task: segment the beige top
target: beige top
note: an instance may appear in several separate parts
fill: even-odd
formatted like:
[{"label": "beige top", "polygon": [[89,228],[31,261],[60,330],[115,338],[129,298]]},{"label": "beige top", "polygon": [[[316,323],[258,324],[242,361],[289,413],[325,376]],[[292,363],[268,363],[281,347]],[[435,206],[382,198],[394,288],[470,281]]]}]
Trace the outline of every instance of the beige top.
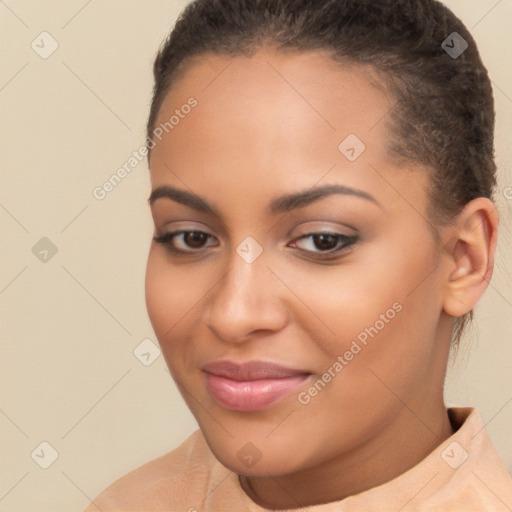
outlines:
[{"label": "beige top", "polygon": [[[492,444],[479,411],[473,408],[451,407],[448,411],[456,432],[418,464],[401,475],[386,483],[339,501],[302,508],[299,512],[422,511],[455,511],[460,512],[481,511],[512,511],[512,479]],[[209,448],[201,431],[197,430],[192,434],[176,449],[139,467],[114,482],[95,499],[85,512],[143,512],[167,511],[172,512],[263,512],[269,510],[259,506],[248,497],[241,486],[237,474],[229,470],[218,461]]]}]

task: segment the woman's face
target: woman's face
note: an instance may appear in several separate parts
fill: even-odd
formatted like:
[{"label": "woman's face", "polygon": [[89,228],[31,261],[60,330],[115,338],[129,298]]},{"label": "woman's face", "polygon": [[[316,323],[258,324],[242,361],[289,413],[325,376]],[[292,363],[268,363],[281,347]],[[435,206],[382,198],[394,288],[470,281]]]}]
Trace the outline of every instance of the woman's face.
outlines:
[{"label": "woman's face", "polygon": [[[427,223],[427,175],[423,169],[395,168],[387,156],[387,124],[395,100],[374,86],[360,67],[340,66],[321,54],[283,55],[264,49],[251,58],[207,56],[193,62],[167,96],[157,119],[158,136],[151,155],[152,209],[156,235],[188,231],[151,245],[147,267],[146,298],[149,315],[170,371],[217,458],[234,471],[246,475],[286,474],[336,459],[350,465],[363,454],[388,449],[402,431],[415,436],[434,436],[436,425],[432,412],[442,407],[442,387],[451,323],[441,307],[447,265]],[[286,367],[281,373],[267,367],[233,368],[229,365],[256,361]],[[227,367],[209,368],[210,374],[203,367],[218,361],[228,361]]]}]

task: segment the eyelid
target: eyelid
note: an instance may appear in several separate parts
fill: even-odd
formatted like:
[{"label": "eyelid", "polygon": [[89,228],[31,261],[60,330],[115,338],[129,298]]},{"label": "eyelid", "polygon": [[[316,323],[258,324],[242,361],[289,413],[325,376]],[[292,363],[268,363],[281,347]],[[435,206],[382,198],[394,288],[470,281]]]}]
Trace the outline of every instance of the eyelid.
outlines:
[{"label": "eyelid", "polygon": [[[326,233],[348,237],[359,234],[359,230],[356,228],[346,223],[325,221],[311,221],[301,223],[298,228],[294,228],[286,234],[290,237],[302,236],[302,234],[313,234]],[[294,234],[298,232],[298,236]],[[350,233],[345,232],[350,230]]]}]

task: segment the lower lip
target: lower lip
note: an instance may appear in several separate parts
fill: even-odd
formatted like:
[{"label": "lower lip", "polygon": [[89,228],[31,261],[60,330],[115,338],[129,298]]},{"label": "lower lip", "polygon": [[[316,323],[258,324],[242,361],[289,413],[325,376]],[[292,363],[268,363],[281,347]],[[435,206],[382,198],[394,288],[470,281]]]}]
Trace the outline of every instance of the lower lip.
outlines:
[{"label": "lower lip", "polygon": [[217,402],[222,406],[229,409],[239,411],[255,411],[264,409],[284,398],[301,385],[308,379],[310,375],[299,375],[290,377],[269,379],[263,379],[251,381],[238,381],[224,377],[219,376],[206,373],[206,380],[209,390]]}]

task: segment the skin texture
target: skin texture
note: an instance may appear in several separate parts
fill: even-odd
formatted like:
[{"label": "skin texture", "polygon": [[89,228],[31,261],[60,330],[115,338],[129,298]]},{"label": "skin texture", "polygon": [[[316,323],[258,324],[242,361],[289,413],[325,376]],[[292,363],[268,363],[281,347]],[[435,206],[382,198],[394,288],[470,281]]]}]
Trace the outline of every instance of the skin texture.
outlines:
[{"label": "skin texture", "polygon": [[[199,212],[167,198],[156,199],[151,206],[156,235],[186,229],[212,235],[200,242],[179,235],[174,241],[175,247],[196,253],[176,257],[164,245],[152,242],[147,265],[146,301],[151,322],[172,375],[214,454],[225,466],[238,473],[245,492],[261,506],[278,509],[305,506],[339,500],[388,481],[412,467],[453,433],[442,397],[453,318],[469,311],[482,295],[491,276],[498,221],[492,202],[482,197],[469,203],[452,225],[439,229],[439,244],[426,217],[428,174],[422,167],[394,168],[386,151],[386,116],[395,102],[375,82],[369,69],[335,63],[322,53],[282,54],[266,47],[250,58],[206,55],[193,61],[168,93],[156,124],[164,122],[193,95],[199,104],[155,146],[150,159],[152,190],[167,184],[199,195],[219,209],[220,216]],[[228,410],[217,403],[206,388],[202,365],[221,358],[240,362],[257,359],[311,372],[308,382],[282,400],[261,411],[244,412]],[[360,333],[377,322],[397,302],[403,307],[306,406],[298,401],[297,393],[305,391],[345,353]],[[293,212],[271,215],[267,206],[273,198],[327,184],[350,186],[372,195],[377,203],[350,195],[332,195]],[[358,236],[358,241],[327,261],[317,256],[336,247],[336,241],[325,249],[308,234],[321,232]],[[357,134],[367,149],[352,163],[338,149],[338,145],[350,134]],[[237,254],[236,247],[250,235],[264,250],[250,265]],[[262,456],[251,468],[236,455],[250,441]]]}]

